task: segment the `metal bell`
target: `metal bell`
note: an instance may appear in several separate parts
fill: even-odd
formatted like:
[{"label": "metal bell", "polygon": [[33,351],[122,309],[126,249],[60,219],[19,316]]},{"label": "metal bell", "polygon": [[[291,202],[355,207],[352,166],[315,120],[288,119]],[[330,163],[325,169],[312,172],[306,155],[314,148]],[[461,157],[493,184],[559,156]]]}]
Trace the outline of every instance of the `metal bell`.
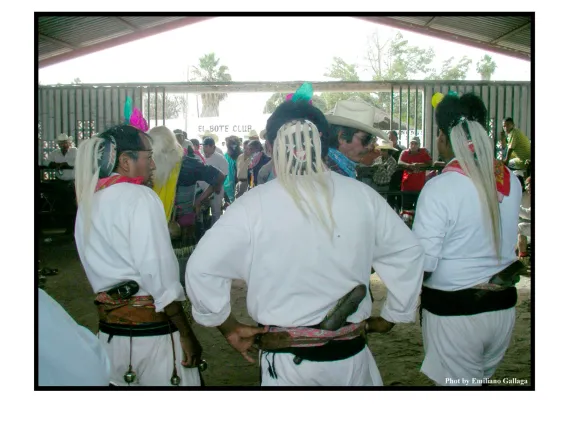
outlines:
[{"label": "metal bell", "polygon": [[207,371],[208,366],[207,362],[205,360],[201,360],[198,366],[199,371],[204,372],[206,369]]},{"label": "metal bell", "polygon": [[125,373],[124,378],[125,382],[128,384],[129,384],[133,383],[136,379],[136,374],[130,367],[129,370]]},{"label": "metal bell", "polygon": [[176,374],[172,375],[172,376],[170,381],[173,386],[179,386],[181,381],[180,377]]}]

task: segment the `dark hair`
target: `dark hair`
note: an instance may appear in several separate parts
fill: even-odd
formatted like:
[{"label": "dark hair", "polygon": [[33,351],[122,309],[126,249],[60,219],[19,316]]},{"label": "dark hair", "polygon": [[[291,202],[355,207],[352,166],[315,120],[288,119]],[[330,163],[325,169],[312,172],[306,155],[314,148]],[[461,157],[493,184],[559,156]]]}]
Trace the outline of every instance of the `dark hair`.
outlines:
[{"label": "dark hair", "polygon": [[181,130],[182,129],[177,129],[172,132],[177,135],[178,134],[182,135],[184,140],[187,139],[187,134],[186,132]]},{"label": "dark hair", "polygon": [[199,145],[200,143],[198,139],[192,138],[194,139],[190,139],[191,144],[194,145]]},{"label": "dark hair", "polygon": [[330,132],[329,145],[331,148],[338,149],[339,147],[339,135],[342,131],[342,138],[349,142],[346,143],[351,143],[353,136],[360,130],[349,127],[336,125],[332,124],[330,127]]},{"label": "dark hair", "polygon": [[506,117],[508,118],[504,119],[504,122],[507,123],[511,123],[513,125],[515,124],[512,118],[510,117]]},{"label": "dark hair", "polygon": [[243,147],[248,145],[251,141],[249,140],[245,140],[243,143]]},{"label": "dark hair", "polygon": [[118,166],[118,159],[122,153],[124,153],[134,160],[138,160],[138,151],[143,151],[147,150],[147,146],[144,144],[145,138],[149,143],[152,139],[149,135],[138,129],[130,125],[125,124],[121,124],[112,127],[99,134],[98,137],[109,140],[114,140],[117,147],[116,159],[117,159],[114,171]]},{"label": "dark hair", "polygon": [[276,138],[279,129],[285,124],[291,121],[304,119],[313,123],[321,134],[321,155],[324,159],[327,155],[329,144],[329,125],[323,112],[306,101],[302,100],[297,102],[290,101],[286,101],[280,104],[268,119],[266,126],[266,140],[270,142],[271,146]]},{"label": "dark hair", "polygon": [[393,134],[398,142],[398,135],[396,131],[392,130],[391,130],[388,135],[390,138],[391,134],[392,136]]},{"label": "dark hair", "polygon": [[252,149],[256,149],[259,151],[257,152],[263,151],[263,147],[261,142],[257,140],[251,140],[249,143],[249,147]]},{"label": "dark hair", "polygon": [[[438,127],[448,138],[452,128],[459,124],[460,120],[464,118],[469,121],[474,121],[480,123],[486,130],[487,109],[481,99],[473,93],[468,93],[459,98],[456,96],[445,96],[437,106],[435,112],[435,116]],[[468,135],[470,129],[464,128]]]},{"label": "dark hair", "polygon": [[207,137],[203,139],[203,145],[206,146],[215,146],[215,142],[213,138],[209,137]]}]

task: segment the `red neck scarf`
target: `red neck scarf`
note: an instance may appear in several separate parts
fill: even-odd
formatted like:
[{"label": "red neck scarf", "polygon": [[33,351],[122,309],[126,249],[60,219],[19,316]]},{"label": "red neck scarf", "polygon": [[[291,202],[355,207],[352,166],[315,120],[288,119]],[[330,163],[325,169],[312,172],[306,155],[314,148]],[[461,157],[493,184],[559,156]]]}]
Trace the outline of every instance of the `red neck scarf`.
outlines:
[{"label": "red neck scarf", "polygon": [[126,176],[118,175],[113,175],[108,177],[99,179],[96,187],[95,192],[106,188],[118,183],[126,182],[129,183],[141,185],[144,181],[144,177],[140,177],[132,178]]},{"label": "red neck scarf", "polygon": [[[510,194],[510,180],[511,178],[509,169],[500,161],[494,159],[494,168],[496,184],[496,190],[497,188],[499,202],[502,202],[503,198]],[[461,174],[466,175],[459,162],[455,159],[449,162],[442,171],[442,173],[453,171]]]}]

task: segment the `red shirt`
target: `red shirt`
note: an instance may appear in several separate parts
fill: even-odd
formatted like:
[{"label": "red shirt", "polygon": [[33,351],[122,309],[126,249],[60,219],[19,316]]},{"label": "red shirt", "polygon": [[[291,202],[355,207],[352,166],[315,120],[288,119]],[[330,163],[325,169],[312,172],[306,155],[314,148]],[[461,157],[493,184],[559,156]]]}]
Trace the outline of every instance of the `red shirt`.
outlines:
[{"label": "red shirt", "polygon": [[[417,172],[412,172],[408,170],[404,170],[401,188],[402,191],[419,191],[424,187],[426,175],[425,171]],[[400,160],[406,163],[426,163],[432,161],[432,160],[426,149],[420,148],[418,152],[414,154],[411,153],[409,149],[404,151],[401,155]]]}]

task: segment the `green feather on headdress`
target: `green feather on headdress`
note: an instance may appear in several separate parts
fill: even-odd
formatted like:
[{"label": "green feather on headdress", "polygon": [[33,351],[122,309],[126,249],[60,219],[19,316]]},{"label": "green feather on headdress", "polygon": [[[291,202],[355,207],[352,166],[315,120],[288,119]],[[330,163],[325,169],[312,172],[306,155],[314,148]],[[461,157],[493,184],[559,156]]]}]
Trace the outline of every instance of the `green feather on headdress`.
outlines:
[{"label": "green feather on headdress", "polygon": [[133,103],[131,98],[127,96],[124,108],[124,111],[125,123],[129,123],[133,110]]},{"label": "green feather on headdress", "polygon": [[311,100],[313,96],[313,88],[311,83],[305,82],[300,87],[293,95],[291,101],[295,102],[299,100],[311,101]]}]

